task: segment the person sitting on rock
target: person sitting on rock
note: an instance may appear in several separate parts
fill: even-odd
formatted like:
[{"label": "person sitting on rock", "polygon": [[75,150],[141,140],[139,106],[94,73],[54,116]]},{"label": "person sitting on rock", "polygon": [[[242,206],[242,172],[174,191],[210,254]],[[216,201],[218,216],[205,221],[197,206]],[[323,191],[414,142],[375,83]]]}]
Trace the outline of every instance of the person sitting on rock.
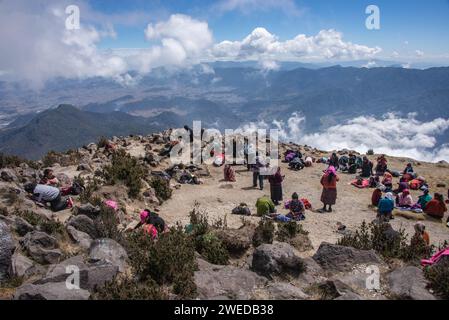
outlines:
[{"label": "person sitting on rock", "polygon": [[395,198],[393,193],[390,192],[385,195],[385,197],[381,198],[378,204],[378,213],[377,217],[382,220],[388,221],[392,219],[393,218],[392,213],[395,207]]},{"label": "person sitting on rock", "polygon": [[224,167],[224,180],[227,182],[235,182],[236,180],[235,176],[235,172],[231,165],[227,164]]},{"label": "person sitting on rock", "polygon": [[50,203],[50,207],[52,211],[56,212],[64,210],[73,206],[73,200],[69,197],[62,197],[59,189],[51,186],[47,185],[33,183],[29,183],[24,186],[25,191],[31,195],[33,200],[40,204],[44,204]]},{"label": "person sitting on rock", "polygon": [[289,202],[288,205],[289,212],[287,215],[287,217],[293,220],[300,221],[305,219],[305,208],[304,204],[299,198],[298,194],[296,193],[297,192],[293,193],[292,198]]},{"label": "person sitting on rock", "polygon": [[277,212],[276,211],[275,205],[271,198],[267,196],[262,196],[264,197],[259,198],[256,203],[257,215],[261,216],[269,215]]},{"label": "person sitting on rock", "polygon": [[411,208],[413,205],[413,199],[410,193],[410,191],[409,189],[405,189],[398,195],[397,199],[397,203],[399,207],[406,208]]},{"label": "person sitting on rock", "polygon": [[60,183],[54,174],[54,173],[52,169],[45,169],[43,175],[42,180],[41,178],[40,184],[54,186],[56,186]]},{"label": "person sitting on rock", "polygon": [[368,178],[372,176],[373,174],[373,163],[365,156],[363,159],[361,170],[362,170],[360,177],[364,178]]},{"label": "person sitting on rock", "polygon": [[435,193],[434,198],[427,203],[424,209],[425,213],[430,216],[439,219],[443,219],[444,215],[447,210],[446,204],[445,204],[443,195],[438,193]]}]

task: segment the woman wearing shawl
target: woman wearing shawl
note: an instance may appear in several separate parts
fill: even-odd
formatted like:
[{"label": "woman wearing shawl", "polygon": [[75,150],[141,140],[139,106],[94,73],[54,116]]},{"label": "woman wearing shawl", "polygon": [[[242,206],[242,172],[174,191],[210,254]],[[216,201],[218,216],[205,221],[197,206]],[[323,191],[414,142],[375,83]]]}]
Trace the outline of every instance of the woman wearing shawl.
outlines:
[{"label": "woman wearing shawl", "polygon": [[339,158],[336,153],[333,153],[331,157],[330,158],[329,162],[329,166],[333,166],[337,171],[339,167]]},{"label": "woman wearing shawl", "polygon": [[292,200],[289,202],[289,206],[288,207],[290,211],[286,216],[290,218],[297,221],[300,221],[305,219],[304,212],[305,214],[305,207],[303,202],[299,199],[299,195],[295,192],[292,196]]},{"label": "woman wearing shawl", "polygon": [[380,201],[382,197],[382,193],[385,191],[385,187],[383,184],[379,184],[374,191],[372,195],[372,205],[376,207],[378,206],[379,202]]},{"label": "woman wearing shawl", "polygon": [[427,246],[431,245],[430,244],[430,238],[429,234],[425,231],[426,228],[424,224],[420,222],[418,222],[414,227],[415,231],[415,235],[412,237],[411,241],[411,245],[414,247],[419,247],[420,244],[424,244]]},{"label": "woman wearing shawl", "polygon": [[399,207],[408,208],[412,207],[413,205],[413,200],[411,195],[409,189],[405,189],[399,194],[397,199],[398,205]]},{"label": "woman wearing shawl", "polygon": [[429,201],[424,209],[424,212],[430,216],[431,216],[438,219],[443,219],[444,215],[447,210],[446,204],[445,204],[443,195],[438,193],[435,193],[434,198],[433,200]]},{"label": "woman wearing shawl", "polygon": [[283,201],[282,190],[282,184],[284,177],[281,173],[281,169],[282,168],[278,167],[275,174],[269,177],[270,189],[271,194],[271,198],[275,205],[279,205],[279,201]]},{"label": "woman wearing shawl", "polygon": [[423,191],[423,195],[420,196],[419,195],[417,204],[424,210],[428,202],[429,202],[432,200],[432,196],[430,194],[429,196],[429,191],[428,189],[424,189]]},{"label": "woman wearing shawl", "polygon": [[393,193],[390,192],[385,195],[385,197],[380,199],[378,206],[378,216],[376,217],[383,219],[388,220],[392,219],[392,211],[394,210],[395,204],[395,198]]},{"label": "woman wearing shawl", "polygon": [[385,189],[391,191],[393,187],[393,177],[390,172],[386,172],[384,175],[382,182],[382,184],[387,188]]},{"label": "woman wearing shawl", "polygon": [[235,176],[235,172],[231,165],[227,164],[226,164],[224,168],[224,180],[228,182],[235,182],[236,180]]},{"label": "woman wearing shawl", "polygon": [[[322,203],[323,201],[324,207],[320,212],[332,212],[332,205],[335,205],[337,197],[337,190],[336,186],[339,179],[337,175],[336,170],[334,166],[330,166],[325,172],[321,179],[321,184],[323,187],[321,198]],[[329,206],[329,209],[326,207]]]}]

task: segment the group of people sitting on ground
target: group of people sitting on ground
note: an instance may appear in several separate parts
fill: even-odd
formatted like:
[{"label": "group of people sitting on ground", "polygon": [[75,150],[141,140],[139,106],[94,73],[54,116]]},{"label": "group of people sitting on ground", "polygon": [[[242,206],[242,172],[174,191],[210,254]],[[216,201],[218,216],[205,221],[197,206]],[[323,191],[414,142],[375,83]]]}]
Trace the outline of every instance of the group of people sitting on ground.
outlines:
[{"label": "group of people sitting on ground", "polygon": [[148,209],[144,209],[140,214],[140,221],[133,230],[136,230],[142,228],[143,231],[153,239],[156,239],[159,235],[168,231],[167,226],[165,222],[157,213],[152,211]]},{"label": "group of people sitting on ground", "polygon": [[[397,189],[392,190],[392,177],[390,173],[386,172],[382,181],[378,183],[372,195],[372,205],[378,208],[378,217],[387,220],[393,219],[392,213],[395,208],[402,210],[408,210],[417,213],[423,212],[434,218],[442,219],[447,209],[443,195],[439,193],[435,193],[433,199],[430,194],[429,187],[423,177],[418,177],[414,172],[413,166],[410,162],[404,170]],[[422,193],[415,202],[411,193],[410,189],[415,190],[421,190]]]},{"label": "group of people sitting on ground", "polygon": [[294,150],[288,149],[284,154],[284,158],[283,162],[288,163],[290,169],[297,171],[304,169],[306,167],[311,167],[313,164],[314,160],[312,157],[308,156],[304,158],[303,154],[298,150]]}]

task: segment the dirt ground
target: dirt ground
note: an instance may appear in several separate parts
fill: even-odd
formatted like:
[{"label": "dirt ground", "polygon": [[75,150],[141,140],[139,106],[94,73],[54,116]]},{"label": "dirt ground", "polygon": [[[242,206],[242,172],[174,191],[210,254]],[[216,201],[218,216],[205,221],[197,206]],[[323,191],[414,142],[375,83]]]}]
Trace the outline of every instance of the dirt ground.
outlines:
[{"label": "dirt ground", "polygon": [[[257,199],[262,196],[270,194],[268,180],[263,191],[252,188],[252,173],[247,171],[245,166],[234,166],[237,181],[233,183],[223,182],[223,168],[210,167],[211,177],[203,179],[204,185],[182,185],[179,190],[174,190],[173,197],[160,207],[160,214],[170,225],[179,222],[186,224],[189,220],[189,213],[197,201],[202,209],[206,210],[211,221],[215,221],[225,217],[229,227],[238,228],[241,224],[241,216],[231,215],[231,210],[242,202],[248,203],[253,215],[256,211],[255,204]],[[356,176],[340,173],[340,180],[338,184],[338,200],[333,212],[324,214],[311,211],[307,211],[306,218],[302,223],[305,229],[310,232],[310,238],[316,250],[322,241],[335,243],[341,235],[336,232],[337,221],[343,223],[351,230],[356,229],[363,221],[370,222],[375,219],[376,213],[369,206],[373,189],[357,189],[349,184]],[[284,201],[288,199],[296,191],[303,198],[307,198],[316,210],[322,207],[320,200],[321,191],[320,178],[326,166],[322,164],[316,164],[312,167],[299,171],[289,171],[287,164],[281,163],[282,172],[286,177],[283,184]],[[414,166],[417,173],[426,178],[430,185],[432,194],[437,191],[447,196],[447,188],[436,188],[436,184],[443,183],[449,186],[449,166],[444,164],[419,163],[415,161]],[[449,229],[445,225],[446,218],[441,222],[428,220],[424,221],[429,232],[432,244],[437,244],[449,239]],[[392,226],[396,229],[403,228],[410,236],[414,233],[413,228],[416,221],[397,217],[392,222]],[[409,159],[387,157],[390,169],[402,171]],[[259,217],[252,216],[247,218],[254,223],[258,223]],[[421,191],[412,191],[413,198],[415,202]],[[278,213],[288,213],[283,207],[278,206]],[[370,160],[375,161],[376,156],[372,156]],[[395,178],[394,183],[399,181]]]}]

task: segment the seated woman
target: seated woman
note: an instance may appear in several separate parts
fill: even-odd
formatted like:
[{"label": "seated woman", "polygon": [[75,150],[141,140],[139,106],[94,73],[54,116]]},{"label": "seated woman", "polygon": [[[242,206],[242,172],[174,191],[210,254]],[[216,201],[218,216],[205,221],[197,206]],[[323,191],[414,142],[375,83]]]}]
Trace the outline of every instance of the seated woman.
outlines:
[{"label": "seated woman", "polygon": [[386,173],[388,168],[387,165],[387,161],[385,157],[385,155],[381,155],[377,160],[376,173],[377,176],[382,176]]},{"label": "seated woman", "polygon": [[381,198],[378,205],[378,213],[377,217],[383,220],[389,221],[392,217],[392,210],[393,212],[395,206],[394,199],[394,194],[390,192],[385,195],[385,197]]},{"label": "seated woman", "polygon": [[391,191],[393,187],[393,176],[388,172],[387,171],[384,175],[382,182],[382,184],[387,188],[385,189]]},{"label": "seated woman", "polygon": [[428,202],[432,200],[432,198],[429,193],[429,191],[428,189],[424,189],[423,191],[423,195],[419,196],[418,199],[417,204],[421,207],[419,208],[424,209],[426,206]]},{"label": "seated woman", "polygon": [[52,169],[45,169],[43,175],[42,180],[41,178],[40,184],[45,185],[57,186],[60,183],[54,174],[54,173]]},{"label": "seated woman", "polygon": [[414,170],[411,163],[408,163],[406,167],[403,172],[403,174],[412,174],[412,175],[414,174]]},{"label": "seated woman", "polygon": [[429,235],[425,230],[426,226],[422,223],[420,222],[414,225],[415,234],[412,238],[411,241],[411,245],[415,247],[420,245],[420,243],[424,243],[426,247],[430,245],[430,239]]},{"label": "seated woman", "polygon": [[382,193],[385,191],[385,186],[381,184],[380,183],[374,191],[372,195],[372,205],[377,207],[382,197]]},{"label": "seated woman", "polygon": [[444,215],[447,210],[446,204],[445,204],[443,195],[438,193],[435,193],[434,198],[427,203],[424,209],[424,212],[430,216],[439,219],[443,219]]},{"label": "seated woman", "polygon": [[307,156],[304,162],[305,166],[308,167],[312,167],[313,163],[313,161],[312,157],[308,156]]},{"label": "seated woman", "polygon": [[297,221],[300,221],[305,219],[305,208],[304,204],[300,199],[299,201],[299,197],[297,193],[292,194],[292,199],[289,203],[289,207],[288,205],[290,211],[287,215],[287,217]]},{"label": "seated woman", "polygon": [[401,182],[397,184],[399,185],[398,189],[394,190],[393,192],[394,194],[398,194],[403,192],[403,190],[405,190],[409,188],[409,186],[407,182]]},{"label": "seated woman", "polygon": [[372,176],[373,174],[373,163],[365,156],[364,158],[363,156],[363,160],[361,168],[362,171],[360,176],[364,178],[368,178]]},{"label": "seated woman", "polygon": [[413,205],[413,199],[410,193],[409,189],[405,189],[398,195],[397,200],[397,204],[399,207],[406,208],[411,208]]},{"label": "seated woman", "polygon": [[52,211],[56,212],[64,210],[73,206],[73,202],[71,198],[62,197],[59,189],[51,186],[47,185],[33,183],[29,183],[24,186],[25,191],[31,195],[33,200],[37,202],[45,205],[50,202],[50,207]]},{"label": "seated woman", "polygon": [[231,165],[227,164],[224,167],[224,180],[228,182],[235,182],[236,180],[235,176],[235,172]]}]

